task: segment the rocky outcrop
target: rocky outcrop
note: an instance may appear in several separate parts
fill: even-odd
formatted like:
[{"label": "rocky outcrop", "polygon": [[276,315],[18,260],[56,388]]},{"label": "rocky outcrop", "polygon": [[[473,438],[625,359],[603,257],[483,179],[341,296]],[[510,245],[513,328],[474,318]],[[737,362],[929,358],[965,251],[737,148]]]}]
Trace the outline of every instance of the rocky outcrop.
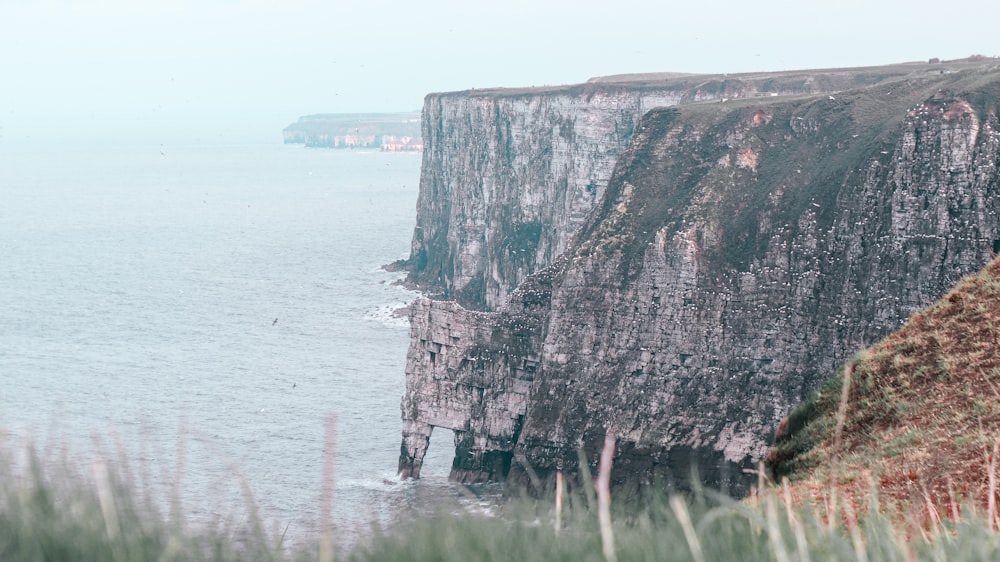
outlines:
[{"label": "rocky outcrop", "polygon": [[400,472],[403,477],[419,477],[432,428],[454,429],[456,452],[450,477],[461,482],[495,481],[504,478],[510,469],[513,450],[523,425],[531,388],[540,364],[545,316],[550,311],[551,269],[530,278],[516,290],[504,311],[493,313],[470,311],[455,303],[419,299],[410,306],[411,344],[407,358],[406,392],[402,403],[404,436],[400,459]]},{"label": "rocky outcrop", "polygon": [[423,111],[424,157],[411,256],[405,264],[412,284],[437,297],[456,301],[475,310],[495,310],[525,277],[553,262],[568,246],[572,238],[601,199],[616,161],[624,150],[641,116],[654,107],[713,101],[724,102],[781,95],[827,93],[939,71],[938,65],[919,64],[863,69],[729,75],[632,75],[596,79],[581,85],[546,88],[478,90],[427,95]]},{"label": "rocky outcrop", "polygon": [[[580,448],[593,460],[608,429],[619,435],[615,478],[643,482],[686,475],[691,463],[700,464],[703,478],[718,486],[739,485],[743,468],[763,457],[777,421],[851,354],[894,330],[912,313],[941,296],[962,276],[979,269],[1000,246],[1000,123],[1000,71],[983,64],[949,74],[921,75],[835,95],[759,98],[651,110],[635,129],[602,194],[574,239],[564,233],[545,241],[550,253],[561,243],[568,249],[544,269],[539,268],[541,244],[521,246],[535,261],[518,262],[510,249],[483,262],[470,259],[502,233],[515,232],[533,192],[527,185],[518,196],[500,180],[486,145],[459,153],[461,162],[433,169],[441,133],[427,135],[441,120],[425,110],[425,138],[432,139],[425,157],[420,206],[444,216],[435,236],[415,235],[415,251],[443,232],[480,232],[483,236],[455,239],[452,275],[440,277],[453,294],[477,281],[461,272],[486,270],[479,305],[489,305],[503,293],[503,284],[524,274],[526,280],[496,312],[475,312],[456,304],[421,299],[413,309],[400,469],[404,475],[417,476],[431,426],[455,429],[458,443],[453,477],[468,481],[522,479],[525,465],[544,477],[558,468],[575,471]],[[434,187],[460,185],[445,177],[472,178],[476,169],[484,173],[478,202]],[[479,220],[496,200],[497,221]]]}]

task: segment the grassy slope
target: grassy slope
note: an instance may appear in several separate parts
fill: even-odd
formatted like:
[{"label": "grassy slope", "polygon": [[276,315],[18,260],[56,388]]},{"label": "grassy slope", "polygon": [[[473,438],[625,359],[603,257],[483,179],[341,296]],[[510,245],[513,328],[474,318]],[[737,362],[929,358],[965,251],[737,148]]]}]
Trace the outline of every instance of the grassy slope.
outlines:
[{"label": "grassy slope", "polygon": [[[789,476],[799,495],[822,499],[836,482],[838,492],[859,500],[874,486],[884,498],[903,503],[914,502],[952,509],[956,503],[971,502],[985,505],[990,494],[990,462],[1000,438],[1000,257],[978,274],[965,279],[942,299],[911,318],[903,328],[857,356],[831,381],[791,413],[779,431],[767,464],[776,477]],[[841,401],[845,377],[848,381],[846,400]],[[836,436],[842,423],[842,437]]]}]

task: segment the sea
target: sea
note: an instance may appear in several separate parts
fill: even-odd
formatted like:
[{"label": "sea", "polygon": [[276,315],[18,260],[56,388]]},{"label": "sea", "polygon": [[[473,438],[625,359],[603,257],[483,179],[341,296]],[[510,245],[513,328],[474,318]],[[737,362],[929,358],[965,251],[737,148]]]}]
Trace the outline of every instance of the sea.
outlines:
[{"label": "sea", "polygon": [[433,436],[421,481],[401,481],[396,476],[408,324],[396,311],[418,296],[399,285],[400,275],[382,267],[407,255],[415,220],[421,158],[419,154],[306,148],[276,143],[178,145],[109,143],[52,145],[0,143],[0,447],[23,452],[30,444],[44,458],[71,464],[86,478],[96,463],[113,464],[166,510],[168,505],[190,526],[261,519],[268,534],[287,544],[314,544],[322,527],[323,483],[332,484],[332,525],[340,548],[353,548],[375,532],[455,503],[463,509],[489,509],[491,500],[474,496],[447,481],[453,447],[451,431]]}]

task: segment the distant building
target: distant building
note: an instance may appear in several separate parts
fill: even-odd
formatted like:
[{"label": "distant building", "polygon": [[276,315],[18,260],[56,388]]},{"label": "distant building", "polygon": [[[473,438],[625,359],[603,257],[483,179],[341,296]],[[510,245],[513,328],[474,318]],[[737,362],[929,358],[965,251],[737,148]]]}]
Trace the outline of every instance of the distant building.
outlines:
[{"label": "distant building", "polygon": [[403,113],[377,114],[322,114],[305,116],[282,130],[285,144],[303,144],[308,147],[313,147],[373,149],[393,152],[406,151],[421,151],[423,147],[420,126],[420,112]]},{"label": "distant building", "polygon": [[423,145],[421,137],[387,135],[382,137],[381,150],[389,152],[416,151],[423,151]]}]

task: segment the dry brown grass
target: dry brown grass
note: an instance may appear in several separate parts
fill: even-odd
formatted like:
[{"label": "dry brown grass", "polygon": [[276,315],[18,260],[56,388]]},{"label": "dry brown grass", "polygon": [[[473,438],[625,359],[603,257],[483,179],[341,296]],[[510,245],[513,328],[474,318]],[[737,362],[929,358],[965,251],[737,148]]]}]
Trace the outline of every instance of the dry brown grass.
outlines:
[{"label": "dry brown grass", "polygon": [[[864,508],[876,494],[882,507],[893,506],[897,512],[925,527],[943,518],[961,518],[963,510],[984,510],[997,522],[997,466],[1000,444],[1000,259],[996,259],[980,273],[963,280],[941,300],[911,318],[903,328],[859,355],[846,367],[840,388],[827,388],[808,405],[815,410],[806,426],[797,429],[813,439],[809,450],[782,453],[780,444],[771,457],[801,468],[791,473],[791,495],[829,508],[831,514],[844,512],[836,505]],[[796,436],[782,436],[786,442]]]}]

